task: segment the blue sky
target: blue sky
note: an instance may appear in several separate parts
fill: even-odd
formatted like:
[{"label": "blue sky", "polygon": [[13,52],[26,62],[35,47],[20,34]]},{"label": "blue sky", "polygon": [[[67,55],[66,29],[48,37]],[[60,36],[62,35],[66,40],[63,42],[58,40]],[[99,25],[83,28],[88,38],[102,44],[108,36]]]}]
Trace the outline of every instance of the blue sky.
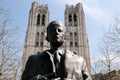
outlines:
[{"label": "blue sky", "polygon": [[65,6],[66,4],[71,5],[76,5],[78,3],[82,3],[83,5],[84,10],[85,14],[86,26],[87,31],[89,40],[90,52],[91,56],[94,56],[98,51],[97,49],[100,43],[100,40],[102,36],[103,30],[104,28],[107,29],[109,25],[112,21],[115,16],[120,13],[120,4],[119,6],[120,1],[118,0],[2,0],[2,6],[6,7],[6,8],[10,9],[10,17],[15,24],[19,26],[21,30],[21,34],[20,38],[22,46],[24,44],[24,40],[28,23],[28,21],[29,11],[31,7],[31,3],[35,1],[39,3],[44,5],[48,4],[48,5],[50,12],[50,21],[58,19],[56,20],[58,20],[62,21],[64,24],[64,16]]}]

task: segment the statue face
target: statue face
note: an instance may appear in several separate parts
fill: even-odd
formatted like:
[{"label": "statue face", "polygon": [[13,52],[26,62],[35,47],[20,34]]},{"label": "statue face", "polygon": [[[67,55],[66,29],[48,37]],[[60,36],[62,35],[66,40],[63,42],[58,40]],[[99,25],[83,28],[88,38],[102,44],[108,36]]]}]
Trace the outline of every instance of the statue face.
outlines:
[{"label": "statue face", "polygon": [[48,41],[51,43],[63,43],[64,41],[65,35],[65,31],[63,27],[58,25],[53,26],[49,27],[48,31],[47,31],[48,33],[47,38],[48,36]]}]

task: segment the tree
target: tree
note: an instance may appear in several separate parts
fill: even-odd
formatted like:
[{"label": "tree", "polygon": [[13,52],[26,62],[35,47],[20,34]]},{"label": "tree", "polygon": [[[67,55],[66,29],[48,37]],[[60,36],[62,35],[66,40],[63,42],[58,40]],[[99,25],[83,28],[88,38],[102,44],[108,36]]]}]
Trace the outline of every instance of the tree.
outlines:
[{"label": "tree", "polygon": [[102,36],[101,44],[99,46],[99,52],[100,54],[98,58],[97,56],[97,59],[95,63],[93,63],[93,71],[95,74],[96,70],[96,67],[100,70],[96,72],[100,73],[104,73],[104,74],[108,73],[109,75],[109,80],[111,80],[111,77],[110,72],[113,70],[119,70],[120,68],[120,17],[118,16],[116,17],[115,17],[110,25],[108,30],[103,33],[103,38]]},{"label": "tree", "polygon": [[[102,63],[104,63],[108,68],[109,73],[111,70],[111,68],[114,69],[118,68],[116,64],[116,62],[120,62],[119,59],[120,61],[119,57],[120,59],[120,17],[118,16],[116,17],[115,17],[112,23],[111,23],[109,28],[108,31],[104,32],[104,35],[102,40],[103,44],[102,46],[101,44],[100,52],[101,52],[103,57],[104,57],[102,61]],[[119,68],[120,70],[120,67]]]},{"label": "tree", "polygon": [[5,8],[0,8],[0,80],[16,80],[17,74],[19,69],[17,68],[20,68],[21,61],[20,60],[18,53],[20,53],[21,49],[18,47],[20,47],[17,41],[18,35],[19,33],[18,32],[19,30],[17,26],[15,26],[9,18],[9,11],[4,9]]},{"label": "tree", "polygon": [[114,20],[111,25],[108,32],[107,31],[106,38],[109,39],[109,41],[112,45],[113,51],[115,53],[119,56],[120,56],[120,16],[116,16],[118,17],[114,18]]}]

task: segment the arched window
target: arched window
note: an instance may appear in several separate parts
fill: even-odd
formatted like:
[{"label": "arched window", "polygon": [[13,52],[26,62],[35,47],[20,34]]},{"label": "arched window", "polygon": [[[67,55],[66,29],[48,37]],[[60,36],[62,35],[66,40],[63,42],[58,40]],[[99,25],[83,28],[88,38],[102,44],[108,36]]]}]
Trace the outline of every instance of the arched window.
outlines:
[{"label": "arched window", "polygon": [[41,36],[41,40],[44,40],[44,33],[42,31]]},{"label": "arched window", "polygon": [[73,42],[70,42],[70,47],[74,46],[73,45]]},{"label": "arched window", "polygon": [[39,35],[39,32],[37,32],[37,35]]},{"label": "arched window", "polygon": [[45,26],[45,15],[43,13],[42,18],[42,26]]},{"label": "arched window", "polygon": [[75,13],[74,16],[74,21],[77,21],[77,17]]},{"label": "arched window", "polygon": [[72,20],[72,16],[73,15],[69,14],[69,19],[70,23]]},{"label": "arched window", "polygon": [[72,32],[70,32],[70,36],[72,36]]},{"label": "arched window", "polygon": [[74,33],[75,39],[77,39],[77,33],[76,32]]},{"label": "arched window", "polygon": [[75,31],[74,35],[77,36],[77,33]]},{"label": "arched window", "polygon": [[72,26],[72,16],[73,15],[69,14],[68,19],[68,25],[71,26]]},{"label": "arched window", "polygon": [[36,42],[35,45],[37,48],[39,46],[39,42]]},{"label": "arched window", "polygon": [[74,36],[75,46],[77,46],[78,42],[77,44],[78,40],[78,35],[76,31],[74,34]]},{"label": "arched window", "polygon": [[70,34],[69,38],[72,42],[73,35],[71,31]]},{"label": "arched window", "polygon": [[75,47],[78,47],[78,42],[75,42]]},{"label": "arched window", "polygon": [[40,26],[40,14],[38,14],[37,19],[37,26]]},{"label": "arched window", "polygon": [[36,37],[36,41],[35,46],[38,47],[39,45],[39,32],[37,32]]},{"label": "arched window", "polygon": [[42,43],[41,41],[40,46],[43,47],[43,42]]},{"label": "arched window", "polygon": [[39,32],[37,32],[36,37],[36,41],[39,41]]},{"label": "arched window", "polygon": [[43,47],[43,46],[44,42],[43,44],[44,40],[44,33],[42,31],[41,36],[41,41],[40,46]]},{"label": "arched window", "polygon": [[75,13],[74,16],[74,26],[77,26],[77,17]]}]

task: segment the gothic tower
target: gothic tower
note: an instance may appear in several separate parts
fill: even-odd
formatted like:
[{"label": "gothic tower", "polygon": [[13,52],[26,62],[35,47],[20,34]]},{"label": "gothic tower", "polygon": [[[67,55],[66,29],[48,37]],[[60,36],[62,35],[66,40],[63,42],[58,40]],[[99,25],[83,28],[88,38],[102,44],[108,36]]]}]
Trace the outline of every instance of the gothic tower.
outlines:
[{"label": "gothic tower", "polygon": [[[40,52],[44,50],[49,48],[50,46],[46,39],[46,28],[49,23],[49,10],[47,5],[38,5],[38,3],[34,2],[33,2],[29,13],[29,17],[28,26],[25,39],[24,49],[22,65],[23,66],[22,69],[24,69],[27,58],[32,54],[35,54],[39,51]],[[79,3],[75,6],[70,6],[66,5],[65,14],[65,19],[66,35],[66,40],[64,48],[72,51],[77,55],[83,56],[86,60],[89,71],[90,71],[90,59],[89,52],[88,39],[87,35],[86,30],[84,15],[83,7],[81,3]]]},{"label": "gothic tower", "polygon": [[46,32],[46,28],[49,22],[49,13],[48,6],[46,5],[38,5],[38,3],[34,2],[33,1],[30,12],[29,13],[29,17],[28,26],[25,39],[24,47],[23,60],[22,58],[23,62],[22,60],[23,70],[25,65],[25,64],[28,57],[32,54],[34,54],[38,52],[38,51],[42,51],[48,48],[49,46],[48,42],[46,40],[46,36],[45,38]]},{"label": "gothic tower", "polygon": [[79,2],[76,6],[72,6],[74,5],[70,6],[66,5],[65,14],[65,24],[67,32],[66,35],[66,48],[72,51],[74,51],[74,53],[78,55],[83,56],[86,61],[89,71],[90,73],[90,59],[89,50],[88,39],[86,31],[85,20],[84,12],[83,9],[83,5],[80,3]]}]

